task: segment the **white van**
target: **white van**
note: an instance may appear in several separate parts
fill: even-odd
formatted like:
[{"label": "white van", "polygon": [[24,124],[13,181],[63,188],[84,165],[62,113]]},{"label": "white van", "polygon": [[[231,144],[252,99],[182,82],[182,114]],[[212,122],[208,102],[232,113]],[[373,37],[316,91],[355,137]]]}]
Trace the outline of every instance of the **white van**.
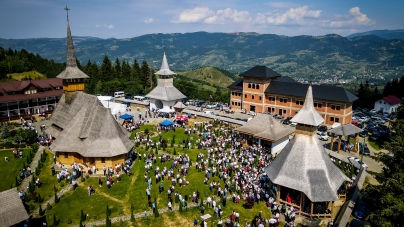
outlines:
[{"label": "white van", "polygon": [[125,95],[124,91],[117,91],[119,92],[114,92],[114,96],[115,98],[124,97]]},{"label": "white van", "polygon": [[145,102],[148,101],[148,98],[147,98],[143,96],[134,96],[134,98],[133,96],[134,100],[141,101]]}]

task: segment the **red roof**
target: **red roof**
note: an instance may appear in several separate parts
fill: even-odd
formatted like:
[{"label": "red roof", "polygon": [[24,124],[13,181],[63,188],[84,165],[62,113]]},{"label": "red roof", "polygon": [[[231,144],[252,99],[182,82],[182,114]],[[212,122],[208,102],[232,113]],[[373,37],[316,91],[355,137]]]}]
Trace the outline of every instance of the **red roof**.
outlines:
[{"label": "red roof", "polygon": [[[55,89],[63,87],[62,79],[56,78],[49,78],[51,79],[31,80],[20,81],[6,82],[0,82],[0,103],[5,102],[21,101],[23,100],[48,97],[53,96],[61,96],[63,93],[63,89]],[[22,92],[30,86],[33,86],[37,88],[46,88],[50,89],[46,91],[39,91],[34,94],[25,94]],[[17,94],[8,94],[8,92],[14,92]]]},{"label": "red roof", "polygon": [[401,104],[404,102],[397,97],[393,95],[391,95],[389,96],[383,97],[383,100],[387,102],[387,103],[391,105]]}]

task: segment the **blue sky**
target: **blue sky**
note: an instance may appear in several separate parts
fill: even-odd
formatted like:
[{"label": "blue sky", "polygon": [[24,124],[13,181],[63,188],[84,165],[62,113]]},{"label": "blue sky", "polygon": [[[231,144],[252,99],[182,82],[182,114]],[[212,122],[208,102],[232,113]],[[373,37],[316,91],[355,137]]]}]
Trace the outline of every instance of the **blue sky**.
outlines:
[{"label": "blue sky", "polygon": [[291,36],[302,35],[323,35],[333,33],[339,34],[343,36],[358,32],[380,29],[404,29],[404,1],[400,0],[381,1],[377,0],[310,0],[274,1],[252,0],[193,0],[187,1],[171,0],[20,0],[0,0],[0,38],[37,38],[42,37],[57,38],[66,37],[66,13],[63,9],[66,4],[70,8],[69,17],[73,36],[88,36],[104,38],[129,38],[152,33],[181,33],[201,31],[214,32],[256,32]]}]

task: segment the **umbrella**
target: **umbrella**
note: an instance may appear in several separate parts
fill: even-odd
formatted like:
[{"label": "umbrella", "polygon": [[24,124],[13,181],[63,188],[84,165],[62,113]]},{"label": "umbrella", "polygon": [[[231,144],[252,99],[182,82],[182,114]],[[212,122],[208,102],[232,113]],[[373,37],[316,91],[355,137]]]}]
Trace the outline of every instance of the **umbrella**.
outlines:
[{"label": "umbrella", "polygon": [[170,126],[174,124],[174,123],[168,120],[164,120],[164,121],[159,123],[160,125],[165,126]]}]

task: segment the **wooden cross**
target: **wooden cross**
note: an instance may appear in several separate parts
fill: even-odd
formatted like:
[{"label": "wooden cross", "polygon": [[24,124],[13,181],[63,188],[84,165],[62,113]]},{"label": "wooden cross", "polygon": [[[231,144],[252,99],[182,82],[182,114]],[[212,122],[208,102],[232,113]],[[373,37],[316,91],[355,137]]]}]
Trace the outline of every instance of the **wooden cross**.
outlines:
[{"label": "wooden cross", "polygon": [[68,19],[68,10],[69,10],[71,9],[67,8],[67,6],[63,9],[66,10],[67,14],[67,21]]}]

